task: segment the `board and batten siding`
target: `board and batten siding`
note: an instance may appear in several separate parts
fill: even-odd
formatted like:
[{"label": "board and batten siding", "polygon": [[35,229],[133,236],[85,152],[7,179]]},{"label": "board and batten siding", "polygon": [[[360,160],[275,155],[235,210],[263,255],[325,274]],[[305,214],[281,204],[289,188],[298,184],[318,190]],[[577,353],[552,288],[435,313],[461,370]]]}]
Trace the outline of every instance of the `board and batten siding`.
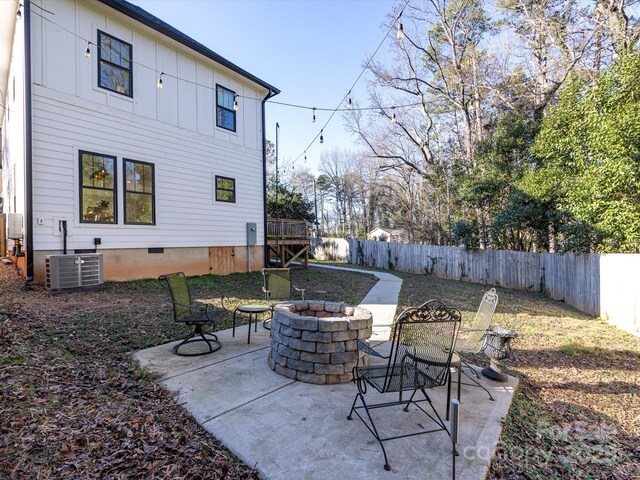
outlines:
[{"label": "board and batten siding", "polygon": [[521,290],[539,291],[553,299],[563,301],[585,313],[604,318],[613,324],[636,335],[640,333],[640,284],[635,277],[640,269],[640,254],[574,254],[538,253],[490,250],[469,250],[459,247],[368,241],[353,239],[324,238],[315,240],[312,244],[315,259],[345,261],[353,264],[419,274]]},{"label": "board and batten siding", "polygon": [[[98,29],[132,44],[134,61],[146,65],[133,64],[133,99],[97,87],[97,48],[93,45],[90,59],[83,55],[87,43],[37,16],[33,16],[33,201],[35,250],[61,250],[61,244],[58,220],[68,220],[68,249],[91,249],[96,236],[102,239],[102,248],[201,247],[246,245],[246,222],[257,223],[257,240],[262,245],[264,237],[263,163],[262,156],[262,102],[267,90],[98,2],[41,1],[41,6],[55,13],[55,22],[96,44]],[[112,225],[80,223],[79,196],[79,150],[115,156],[117,160],[117,223]],[[124,225],[124,158],[151,163],[155,166],[155,206],[156,224],[152,226]],[[229,88],[241,96],[236,117],[236,133],[215,127],[215,84]],[[214,175],[230,177],[236,179],[236,204],[214,201]],[[155,88],[159,71],[165,72],[162,89]]]}]

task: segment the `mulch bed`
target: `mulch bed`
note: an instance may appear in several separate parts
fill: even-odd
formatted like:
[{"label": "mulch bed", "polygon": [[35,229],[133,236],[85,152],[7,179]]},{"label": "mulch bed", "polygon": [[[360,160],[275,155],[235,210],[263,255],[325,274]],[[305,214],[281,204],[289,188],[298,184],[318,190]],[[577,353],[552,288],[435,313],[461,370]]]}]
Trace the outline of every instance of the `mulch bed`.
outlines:
[{"label": "mulch bed", "polygon": [[[162,301],[150,294],[145,300],[120,295],[116,303],[107,301],[106,291],[52,294],[40,288],[25,292],[22,281],[11,267],[0,265],[0,381],[2,385],[0,404],[0,477],[20,479],[48,478],[119,479],[142,478],[207,478],[258,479],[256,471],[240,462],[221,444],[209,435],[163,390],[131,361],[126,345],[115,345],[111,333],[94,325],[82,324],[99,312],[104,319],[116,309],[120,315],[141,318],[156,314]],[[131,327],[114,335],[137,335]],[[88,340],[84,334],[87,327],[94,329]]]}]

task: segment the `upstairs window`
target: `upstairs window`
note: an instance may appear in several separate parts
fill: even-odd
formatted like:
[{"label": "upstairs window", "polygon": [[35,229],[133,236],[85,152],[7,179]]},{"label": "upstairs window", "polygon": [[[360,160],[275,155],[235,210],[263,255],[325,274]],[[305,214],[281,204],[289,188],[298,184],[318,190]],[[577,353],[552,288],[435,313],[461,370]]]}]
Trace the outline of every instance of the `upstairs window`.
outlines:
[{"label": "upstairs window", "polygon": [[217,101],[216,108],[216,126],[232,131],[236,132],[236,112],[234,108],[235,96],[235,92],[219,85],[216,85],[216,97]]},{"label": "upstairs window", "polygon": [[231,203],[235,203],[236,199],[235,188],[235,179],[215,175],[215,195],[216,201]]},{"label": "upstairs window", "polygon": [[124,159],[125,177],[125,203],[124,212],[126,224],[155,225],[154,198],[154,165],[149,163]]},{"label": "upstairs window", "polygon": [[98,30],[98,86],[102,88],[128,96],[132,98],[132,45]]},{"label": "upstairs window", "polygon": [[80,206],[81,216],[80,221],[86,223],[116,223],[116,185],[115,172],[116,158],[100,154],[81,151],[80,156],[81,183],[80,187]]}]

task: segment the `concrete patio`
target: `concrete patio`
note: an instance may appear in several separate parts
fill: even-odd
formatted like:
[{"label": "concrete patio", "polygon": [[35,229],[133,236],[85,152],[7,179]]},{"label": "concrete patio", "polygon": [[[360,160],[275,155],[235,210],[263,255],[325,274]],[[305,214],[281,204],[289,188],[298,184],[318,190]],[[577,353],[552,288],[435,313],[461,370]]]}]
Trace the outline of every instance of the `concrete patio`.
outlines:
[{"label": "concrete patio", "polygon": [[[172,353],[170,343],[138,352],[133,356],[144,368],[157,374],[159,383],[174,394],[178,400],[208,432],[218,439],[246,464],[256,468],[264,479],[324,479],[331,478],[356,479],[388,478],[407,479],[446,479],[452,476],[451,442],[445,432],[385,442],[391,468],[389,472],[383,469],[384,459],[379,444],[356,416],[352,422],[346,419],[357,390],[355,384],[313,385],[291,380],[272,371],[267,362],[270,349],[269,332],[259,325],[257,333],[251,333],[251,344],[247,345],[247,326],[237,327],[234,339],[230,329],[218,332],[223,348],[213,354],[197,357],[179,357]],[[490,389],[496,400],[492,402],[482,389],[463,385],[456,479],[484,479],[501,430],[501,422],[509,408],[517,380],[511,377],[507,383],[499,384],[483,378],[482,383]],[[374,339],[371,344],[382,350],[390,344],[384,341],[397,299],[399,284],[393,285],[393,278],[387,278],[377,284],[361,305],[372,310],[374,317]],[[377,426],[385,436],[431,427],[427,418],[414,407],[406,413],[399,408],[375,410]],[[428,391],[438,411],[444,419],[446,387]],[[377,401],[380,395],[370,389],[366,400]],[[391,393],[383,397],[388,402]]]}]

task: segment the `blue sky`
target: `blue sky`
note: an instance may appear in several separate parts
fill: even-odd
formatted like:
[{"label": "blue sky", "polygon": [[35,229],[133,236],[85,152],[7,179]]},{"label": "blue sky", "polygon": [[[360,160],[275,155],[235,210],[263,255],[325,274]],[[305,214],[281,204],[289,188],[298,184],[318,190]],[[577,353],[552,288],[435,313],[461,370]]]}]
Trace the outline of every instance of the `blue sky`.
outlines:
[{"label": "blue sky", "polygon": [[[382,28],[387,16],[394,8],[395,1],[390,0],[130,0],[170,24],[239,66],[280,89],[282,93],[273,99],[277,101],[319,107],[335,108],[360,73],[366,57],[374,52],[387,30]],[[279,149],[281,161],[292,160],[302,153],[324,124],[331,112],[316,112],[317,122],[311,123],[311,111],[273,105],[267,105],[267,138],[275,142],[275,123],[280,125]],[[354,141],[344,130],[342,116],[338,112],[324,132],[324,142],[321,146],[317,141],[307,152],[307,167],[315,170],[322,152],[337,147],[350,149],[355,148]],[[353,92],[353,98],[363,105],[367,103],[367,83],[365,74]],[[376,59],[389,58],[389,38],[377,54]],[[302,157],[296,164],[296,168],[304,165]]]}]

